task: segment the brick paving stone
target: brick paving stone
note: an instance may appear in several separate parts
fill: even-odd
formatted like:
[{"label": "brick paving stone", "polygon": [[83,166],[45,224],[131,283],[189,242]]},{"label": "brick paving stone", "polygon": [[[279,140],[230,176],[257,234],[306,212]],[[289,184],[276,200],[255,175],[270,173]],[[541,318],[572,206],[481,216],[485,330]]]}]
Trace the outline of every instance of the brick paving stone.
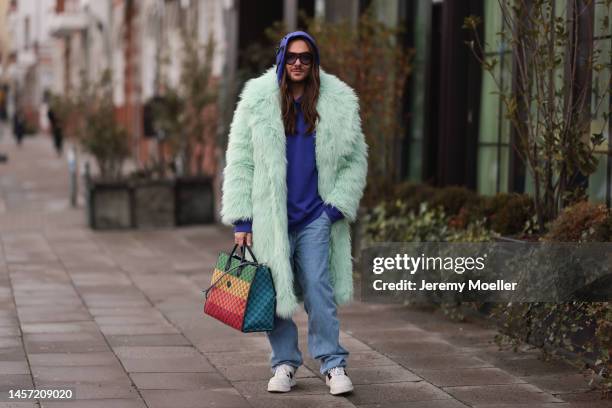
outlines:
[{"label": "brick paving stone", "polygon": [[131,358],[150,359],[176,357],[195,357],[199,356],[199,352],[194,347],[188,346],[133,346],[135,347],[127,346],[120,346],[113,349],[116,354],[119,358]]},{"label": "brick paving stone", "polygon": [[19,317],[22,323],[30,324],[33,323],[39,323],[53,321],[57,323],[70,322],[82,320],[91,320],[89,313],[85,310],[80,309],[80,307],[59,308],[55,308],[52,310],[45,310],[41,307],[32,308],[31,306],[28,311],[20,309]]},{"label": "brick paving stone", "polygon": [[114,353],[108,351],[89,353],[84,352],[80,353],[39,353],[41,354],[31,353],[28,355],[29,361],[31,366],[49,366],[53,367],[68,366],[95,366],[114,365],[118,363],[118,360]]},{"label": "brick paving stone", "polygon": [[9,361],[4,361],[0,359],[0,374],[6,374],[4,375],[13,374],[29,374],[29,370],[28,366],[27,361],[23,360]]},{"label": "brick paving stone", "polygon": [[21,325],[23,333],[26,334],[61,333],[81,333],[90,331],[93,332],[97,332],[98,328],[94,322],[59,322],[57,323],[25,323]]},{"label": "brick paving stone", "polygon": [[398,365],[391,365],[387,366],[383,366],[350,368],[346,367],[352,381],[355,385],[370,384],[379,384],[401,382],[421,381],[423,378]]},{"label": "brick paving stone", "polygon": [[342,346],[348,350],[352,352],[367,351],[371,350],[371,347],[367,344],[341,331],[339,340]]},{"label": "brick paving stone", "polygon": [[164,318],[161,314],[152,314],[135,315],[117,316],[100,316],[95,318],[96,323],[101,326],[108,325],[145,325],[164,324],[168,324]]},{"label": "brick paving stone", "polygon": [[222,408],[244,408],[250,406],[244,398],[236,389],[228,387],[204,390],[143,390],[142,393],[147,404],[148,408],[205,408],[209,407]]},{"label": "brick paving stone", "polygon": [[0,333],[4,336],[14,336],[18,337],[21,335],[21,331],[19,327],[15,326],[2,326],[4,327],[0,327]]},{"label": "brick paving stone", "polygon": [[401,358],[416,356],[421,356],[425,354],[431,353],[431,350],[435,350],[438,353],[445,354],[452,353],[457,351],[458,348],[444,341],[434,338],[426,338],[421,340],[397,338],[392,340],[376,342],[372,344],[372,347],[377,350],[384,350],[389,355],[394,357]]},{"label": "brick paving stone", "polygon": [[567,404],[568,408],[608,408],[610,407],[610,403],[609,399],[607,400],[603,400],[587,402],[576,402]]},{"label": "brick paving stone", "polygon": [[20,324],[19,323],[15,316],[0,316],[0,332],[5,327],[12,327],[17,326]]},{"label": "brick paving stone", "polygon": [[496,359],[514,359],[537,358],[542,354],[541,350],[529,345],[519,346],[516,350],[511,346],[488,345],[480,348],[479,353],[481,358],[489,360]]},{"label": "brick paving stone", "polygon": [[353,394],[348,396],[349,400],[356,405],[362,404],[404,402],[430,401],[437,400],[451,399],[451,396],[442,390],[424,381],[419,382],[406,382],[382,384],[372,384],[356,385]]},{"label": "brick paving stone", "polygon": [[155,334],[153,335],[108,335],[107,339],[110,345],[114,347],[119,346],[186,346],[192,344],[181,334]]},{"label": "brick paving stone", "polygon": [[14,347],[6,347],[4,348],[0,347],[0,361],[22,361],[26,359],[26,354],[22,346],[20,345]]},{"label": "brick paving stone", "polygon": [[[258,352],[264,355],[270,354],[270,346],[265,338],[256,340],[244,338],[224,338],[219,335],[211,339],[207,333],[203,333],[205,338],[206,339],[196,340],[195,336],[190,336],[190,332],[186,330],[186,336],[193,341],[197,348],[208,354],[216,354],[222,352],[228,352],[244,350],[250,350],[253,352]],[[237,333],[233,333],[234,337]]]},{"label": "brick paving stone", "polygon": [[418,374],[433,384],[439,386],[458,386],[481,385],[496,385],[522,383],[526,383],[526,381],[518,377],[512,375],[500,369],[491,367],[492,368],[472,368],[429,370],[420,370]]},{"label": "brick paving stone", "polygon": [[493,367],[493,365],[472,355],[450,354],[432,354],[424,356],[417,356],[397,358],[395,360],[406,367],[418,373],[423,370],[436,369],[453,369],[468,368]]},{"label": "brick paving stone", "polygon": [[572,408],[572,405],[568,403],[535,403],[527,402],[525,403],[501,404],[479,404],[473,405],[473,408]]},{"label": "brick paving stone", "polygon": [[148,346],[134,347],[120,346],[113,349],[128,372],[211,372],[215,370],[208,360],[193,347],[171,346]]},{"label": "brick paving stone", "polygon": [[19,307],[26,306],[37,306],[40,308],[47,307],[70,306],[74,306],[75,309],[81,306],[81,302],[78,298],[56,297],[57,296],[49,297],[45,297],[38,294],[30,295],[23,298],[16,297],[16,302]]},{"label": "brick paving stone", "polygon": [[91,299],[85,301],[88,307],[101,307],[99,308],[108,307],[120,307],[122,306],[127,308],[140,307],[146,307],[150,305],[146,299],[112,299],[114,298],[106,299],[98,299]]},{"label": "brick paving stone", "polygon": [[131,399],[116,399],[104,398],[106,399],[78,400],[54,401],[46,401],[41,403],[41,408],[115,408],[146,408],[146,405],[141,400]]},{"label": "brick paving stone", "polygon": [[585,392],[590,390],[588,383],[590,378],[588,375],[576,374],[570,374],[560,375],[556,374],[554,375],[538,375],[536,376],[520,377],[525,381],[535,385],[544,390],[555,395],[573,393]]},{"label": "brick paving stone", "polygon": [[518,404],[552,402],[563,402],[563,401],[546,392],[530,384],[512,384],[508,385],[495,385],[473,386],[445,387],[443,389],[457,399],[469,405],[500,404]]},{"label": "brick paving stone", "polygon": [[11,389],[15,389],[32,388],[33,384],[32,381],[32,377],[28,374],[8,374],[0,373],[0,391],[7,391]]},{"label": "brick paving stone", "polygon": [[216,372],[210,372],[208,373],[131,373],[130,376],[138,388],[142,390],[160,390],[164,389],[187,390],[204,389],[227,388],[232,386],[227,378]]},{"label": "brick paving stone", "polygon": [[161,324],[131,324],[109,325],[99,325],[100,330],[106,335],[132,335],[155,334],[178,334],[177,330],[172,326],[166,323]]},{"label": "brick paving stone", "polygon": [[184,357],[162,358],[149,359],[147,358],[122,358],[121,361],[126,371],[130,373],[137,372],[212,372],[216,369],[202,356],[200,357]]},{"label": "brick paving stone", "polygon": [[63,366],[59,367],[39,366],[32,366],[32,372],[35,382],[62,382],[74,384],[85,383],[128,383],[127,375],[119,364],[115,364],[111,366]]},{"label": "brick paving stone", "polygon": [[258,353],[256,354],[249,350],[249,351],[218,352],[207,354],[207,357],[210,362],[216,366],[223,366],[261,364],[265,364],[269,362],[269,356],[264,353]]},{"label": "brick paving stone", "polygon": [[272,397],[267,397],[251,398],[247,401],[255,408],[284,408],[288,407],[295,408],[319,408],[323,407],[328,408],[349,408],[355,406],[345,398],[328,395],[295,395],[292,393],[289,394]]},{"label": "brick paving stone", "polygon": [[577,406],[583,407],[592,406],[588,404],[590,404],[594,407],[599,408],[599,406],[606,406],[605,404],[609,404],[607,406],[610,406],[610,401],[602,399],[602,393],[597,390],[592,390],[594,391],[578,392],[560,395],[564,400],[570,403],[572,407]]},{"label": "brick paving stone", "polygon": [[550,361],[543,361],[535,357],[530,357],[528,358],[500,359],[488,359],[491,363],[500,368],[518,376],[554,375],[557,374],[570,375],[575,374],[578,370],[570,365],[561,361],[556,360]]},{"label": "brick paving stone", "polygon": [[18,336],[0,336],[0,349],[4,348],[8,348],[19,347],[21,344],[20,337]]},{"label": "brick paving stone", "polygon": [[129,315],[141,316],[147,314],[155,314],[157,311],[152,310],[150,305],[145,306],[137,307],[121,307],[117,306],[103,307],[90,307],[89,312],[92,316],[96,317],[103,316],[131,316]]},{"label": "brick paving stone", "polygon": [[49,333],[24,335],[24,340],[26,347],[27,353],[51,353],[74,352],[101,352],[109,350],[103,338],[99,333],[89,332],[82,333]]},{"label": "brick paving stone", "polygon": [[84,383],[68,383],[64,381],[60,382],[52,381],[38,381],[37,387],[48,389],[64,389],[68,386],[74,393],[74,397],[78,400],[133,399],[139,400],[140,398],[137,388],[128,382],[116,383],[104,383],[100,382]]},{"label": "brick paving stone", "polygon": [[124,273],[113,270],[101,272],[82,272],[84,273],[71,272],[70,275],[75,285],[80,288],[94,287],[98,288],[106,286],[113,287],[131,286],[132,284],[128,277]]},{"label": "brick paving stone", "polygon": [[452,399],[446,400],[419,401],[415,402],[393,402],[387,403],[365,404],[360,404],[356,407],[363,408],[467,408],[468,406],[456,400]]}]

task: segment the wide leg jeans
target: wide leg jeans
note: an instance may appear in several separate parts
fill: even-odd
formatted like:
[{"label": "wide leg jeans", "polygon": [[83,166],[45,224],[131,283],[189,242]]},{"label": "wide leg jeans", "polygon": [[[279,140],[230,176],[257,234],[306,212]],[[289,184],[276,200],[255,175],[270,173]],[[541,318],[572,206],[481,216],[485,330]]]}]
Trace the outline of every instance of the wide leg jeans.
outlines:
[{"label": "wide leg jeans", "polygon": [[[291,262],[294,276],[302,289],[304,300],[304,308],[308,315],[308,349],[310,356],[320,362],[320,373],[325,374],[329,369],[339,366],[345,367],[349,352],[342,347],[339,342],[339,322],[337,316],[337,307],[334,301],[328,266],[331,225],[331,220],[324,210],[320,216],[299,231],[290,233]],[[272,349],[270,360],[272,369],[281,364],[287,364],[299,368],[303,363],[302,354],[298,347],[298,333],[297,326],[291,318],[285,319],[275,316],[275,326],[273,330],[267,333]]]}]

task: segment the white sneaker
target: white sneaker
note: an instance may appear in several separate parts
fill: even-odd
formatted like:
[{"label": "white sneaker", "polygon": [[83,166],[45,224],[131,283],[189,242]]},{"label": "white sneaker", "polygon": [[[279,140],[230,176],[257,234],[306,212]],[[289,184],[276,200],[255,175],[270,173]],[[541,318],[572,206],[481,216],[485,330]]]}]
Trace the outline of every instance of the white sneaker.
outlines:
[{"label": "white sneaker", "polygon": [[326,383],[330,388],[330,393],[333,395],[338,395],[346,393],[353,391],[353,386],[352,382],[346,373],[344,367],[336,367],[329,370],[326,375]]},{"label": "white sneaker", "polygon": [[296,368],[290,365],[285,364],[281,364],[275,368],[274,375],[269,381],[267,390],[270,392],[286,392],[290,391],[292,387],[296,385],[295,372],[296,374]]}]

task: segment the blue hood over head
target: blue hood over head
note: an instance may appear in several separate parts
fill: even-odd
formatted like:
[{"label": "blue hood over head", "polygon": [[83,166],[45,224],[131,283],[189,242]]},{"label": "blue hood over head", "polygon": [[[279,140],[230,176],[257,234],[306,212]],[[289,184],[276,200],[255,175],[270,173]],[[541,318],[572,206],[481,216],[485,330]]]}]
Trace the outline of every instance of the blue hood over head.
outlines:
[{"label": "blue hood over head", "polygon": [[285,58],[289,42],[297,38],[302,38],[309,42],[314,51],[315,57],[316,69],[320,64],[319,50],[313,37],[307,33],[303,31],[294,31],[284,36],[281,40],[276,52],[276,66],[277,80],[279,85],[280,85],[282,78],[284,68],[285,64]]}]

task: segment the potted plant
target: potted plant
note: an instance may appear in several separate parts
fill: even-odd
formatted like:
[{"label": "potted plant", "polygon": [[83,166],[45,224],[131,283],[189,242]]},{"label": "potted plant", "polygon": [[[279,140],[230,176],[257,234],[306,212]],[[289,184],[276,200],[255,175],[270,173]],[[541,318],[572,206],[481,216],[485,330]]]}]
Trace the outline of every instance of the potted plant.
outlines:
[{"label": "potted plant", "polygon": [[[203,173],[206,148],[215,144],[216,122],[211,111],[214,107],[217,96],[216,87],[212,80],[212,59],[214,51],[214,42],[211,35],[203,51],[197,40],[196,31],[185,27],[181,32],[183,43],[183,54],[180,87],[176,89],[167,86],[164,95],[158,97],[153,107],[155,126],[159,134],[164,135],[162,143],[168,145],[173,164],[174,180],[175,221],[177,225],[188,225],[214,222],[214,208],[213,177]],[[162,172],[166,169],[162,162]]]},{"label": "potted plant", "polygon": [[89,223],[92,228],[99,229],[129,228],[133,226],[133,207],[130,187],[122,177],[123,164],[129,155],[128,133],[115,119],[114,106],[112,102],[112,93],[110,72],[105,70],[99,81],[90,85],[86,80],[82,81],[80,93],[72,98],[71,109],[67,109],[68,115],[73,122],[72,131],[84,152],[92,156],[97,166],[98,171],[95,177],[86,173],[87,209]]}]

